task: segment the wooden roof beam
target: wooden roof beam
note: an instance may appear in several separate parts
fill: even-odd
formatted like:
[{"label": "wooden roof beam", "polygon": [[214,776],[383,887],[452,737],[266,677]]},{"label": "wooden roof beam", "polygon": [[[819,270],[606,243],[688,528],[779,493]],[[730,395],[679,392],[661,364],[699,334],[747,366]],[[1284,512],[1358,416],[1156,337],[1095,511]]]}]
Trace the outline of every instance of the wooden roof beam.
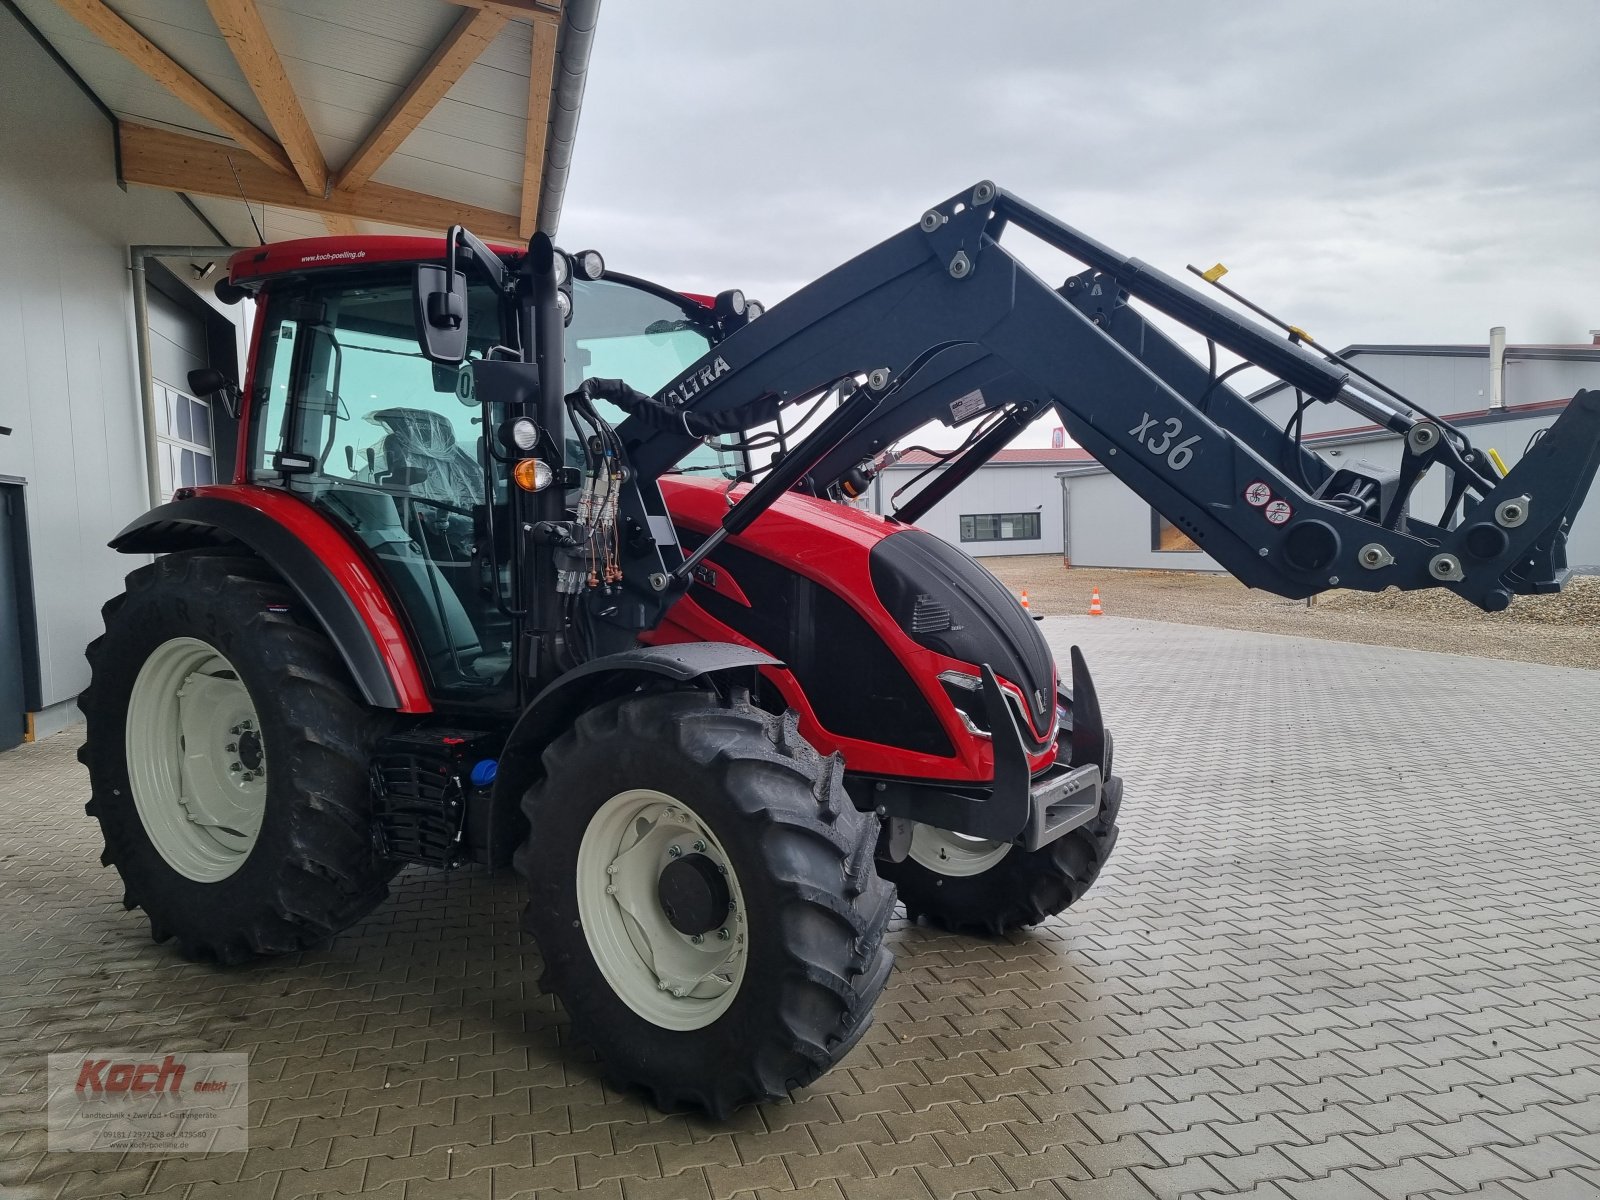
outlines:
[{"label": "wooden roof beam", "polygon": [[536,230],[551,103],[558,26],[537,21],[532,28],[532,37],[523,176],[520,195],[519,238],[525,242]]},{"label": "wooden roof beam", "polygon": [[327,164],[254,0],[207,0],[207,5],[245,77],[277,135],[299,179],[309,194],[321,197],[328,188]]},{"label": "wooden roof beam", "polygon": [[561,19],[560,0],[474,0],[449,0],[460,7],[497,11],[509,18],[548,23],[559,27]]},{"label": "wooden roof beam", "polygon": [[234,200],[243,200],[328,215],[442,232],[453,224],[464,223],[485,239],[517,244],[519,216],[373,182],[354,192],[332,190],[324,197],[307,195],[297,179],[273,172],[227,144],[121,120],[118,125],[123,179],[129,183]]},{"label": "wooden roof beam", "polygon": [[228,104],[100,0],[56,0],[57,5],[189,107],[224,131],[252,156],[276,172],[292,176],[295,169],[283,147]]},{"label": "wooden roof beam", "polygon": [[460,16],[453,28],[339,172],[334,180],[334,190],[348,193],[363,187],[482,53],[506,24],[507,16],[488,9],[469,9]]}]

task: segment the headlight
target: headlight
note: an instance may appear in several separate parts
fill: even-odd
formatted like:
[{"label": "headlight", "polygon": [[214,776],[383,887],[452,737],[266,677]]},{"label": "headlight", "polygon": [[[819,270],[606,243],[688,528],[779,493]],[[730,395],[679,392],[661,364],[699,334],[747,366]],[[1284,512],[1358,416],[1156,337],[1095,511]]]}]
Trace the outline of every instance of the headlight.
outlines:
[{"label": "headlight", "polygon": [[509,422],[502,430],[502,439],[509,447],[524,451],[532,451],[539,441],[539,429],[535,422],[525,417],[519,417]]},{"label": "headlight", "polygon": [[585,250],[574,256],[574,270],[578,278],[588,281],[598,280],[604,275],[605,265],[602,255],[597,250]]}]

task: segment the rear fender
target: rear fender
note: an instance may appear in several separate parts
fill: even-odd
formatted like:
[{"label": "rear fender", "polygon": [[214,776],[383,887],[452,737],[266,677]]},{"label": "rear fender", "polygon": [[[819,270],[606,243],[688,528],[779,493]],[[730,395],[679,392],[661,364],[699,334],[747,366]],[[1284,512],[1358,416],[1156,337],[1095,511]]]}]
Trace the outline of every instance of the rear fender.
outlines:
[{"label": "rear fender", "polygon": [[783,666],[780,661],[760,651],[732,643],[700,642],[641,647],[591,660],[548,685],[528,706],[511,732],[499,759],[490,805],[489,823],[494,835],[488,842],[490,865],[502,865],[525,834],[520,807],[523,796],[540,777],[542,752],[585,711],[637,689],[645,683],[664,680],[683,683],[742,674],[749,686],[754,687],[759,667]]},{"label": "rear fender", "polygon": [[156,554],[211,547],[241,547],[268,563],[297,594],[338,650],[368,705],[417,715],[433,711],[422,673],[402,620],[371,568],[335,526],[306,502],[277,490],[233,484],[180,490],[177,500],[150,510],[121,531],[109,544],[118,552]]}]

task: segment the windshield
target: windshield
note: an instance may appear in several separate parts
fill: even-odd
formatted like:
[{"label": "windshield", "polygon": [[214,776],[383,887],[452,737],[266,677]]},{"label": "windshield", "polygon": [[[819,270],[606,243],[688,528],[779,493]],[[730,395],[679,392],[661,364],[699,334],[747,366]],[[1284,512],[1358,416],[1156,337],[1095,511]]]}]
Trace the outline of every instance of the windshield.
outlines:
[{"label": "windshield", "polygon": [[[565,385],[569,392],[588,378],[620,378],[638,391],[654,394],[710,349],[709,312],[688,301],[675,300],[619,279],[574,282],[573,317],[568,329]],[[680,461],[677,470],[735,476],[742,466],[737,455],[719,454],[709,446],[699,445]],[[607,401],[596,401],[602,416],[616,425],[627,415]]]}]

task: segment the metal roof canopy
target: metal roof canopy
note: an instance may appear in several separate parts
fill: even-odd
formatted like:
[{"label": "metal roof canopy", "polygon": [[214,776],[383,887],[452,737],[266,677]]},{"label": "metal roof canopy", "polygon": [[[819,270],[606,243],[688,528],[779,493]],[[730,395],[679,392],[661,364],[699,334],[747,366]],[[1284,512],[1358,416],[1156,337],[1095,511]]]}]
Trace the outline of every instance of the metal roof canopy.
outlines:
[{"label": "metal roof canopy", "polygon": [[253,243],[252,216],[270,240],[362,231],[419,230],[434,232],[459,221],[486,238],[521,242],[538,229],[553,234],[558,225],[600,0],[150,0],[13,0],[7,0],[116,120],[120,180],[201,197],[200,210],[236,244]]}]

